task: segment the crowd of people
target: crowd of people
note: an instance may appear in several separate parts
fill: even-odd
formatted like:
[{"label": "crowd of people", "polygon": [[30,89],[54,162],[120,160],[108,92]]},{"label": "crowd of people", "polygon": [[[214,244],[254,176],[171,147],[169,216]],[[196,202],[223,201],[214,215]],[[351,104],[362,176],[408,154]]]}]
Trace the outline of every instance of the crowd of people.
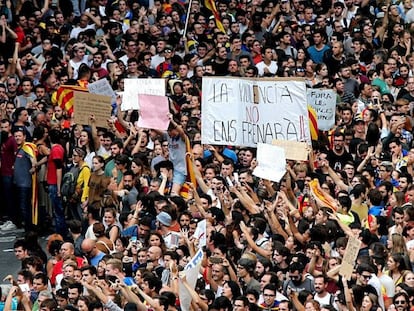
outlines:
[{"label": "crowd of people", "polygon": [[[1,177],[0,200],[3,232],[24,228],[25,237],[14,242],[14,251],[22,270],[5,278],[12,286],[2,288],[0,308],[5,310],[78,311],[215,310],[346,311],[412,310],[414,306],[414,149],[413,145],[414,53],[412,41],[414,10],[412,1],[324,0],[221,0],[215,1],[140,0],[0,1],[0,107]],[[255,148],[201,144],[202,89],[204,76],[251,78],[291,77],[305,81],[308,88],[332,89],[337,99],[334,127],[313,141],[308,161],[286,161],[286,175],[277,183],[252,175],[257,164]],[[138,127],[138,110],[121,110],[125,79],[165,78],[169,103],[169,126],[166,132]],[[89,125],[75,124],[72,112],[59,95],[61,85],[81,86],[106,78],[117,95],[106,128],[98,127],[95,115],[89,115]],[[341,266],[349,240],[359,239],[361,244],[351,278],[344,274]],[[184,269],[201,248],[204,255],[194,287]],[[47,234],[47,250],[39,246],[38,237]],[[191,299],[189,307],[181,293],[184,287]]]}]

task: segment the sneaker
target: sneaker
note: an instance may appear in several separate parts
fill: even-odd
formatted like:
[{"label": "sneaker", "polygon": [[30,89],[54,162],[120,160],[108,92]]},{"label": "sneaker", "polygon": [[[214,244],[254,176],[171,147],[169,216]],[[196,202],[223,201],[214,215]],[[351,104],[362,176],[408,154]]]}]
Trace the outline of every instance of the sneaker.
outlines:
[{"label": "sneaker", "polygon": [[15,224],[13,224],[10,220],[10,222],[1,227],[0,230],[5,231],[16,230],[17,228]]}]

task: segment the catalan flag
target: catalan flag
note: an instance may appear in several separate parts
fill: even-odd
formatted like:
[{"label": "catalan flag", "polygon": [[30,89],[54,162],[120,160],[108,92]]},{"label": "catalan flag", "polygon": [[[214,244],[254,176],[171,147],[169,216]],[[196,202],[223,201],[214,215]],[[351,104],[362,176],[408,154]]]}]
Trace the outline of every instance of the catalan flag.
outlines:
[{"label": "catalan flag", "polygon": [[[37,198],[38,190],[37,177],[36,170],[32,175],[32,194],[31,198],[32,212],[32,224],[37,225],[38,223],[38,196]],[[32,143],[26,142],[22,145],[22,150],[30,156],[31,158],[36,159],[38,154],[38,150],[36,145]]]},{"label": "catalan flag", "polygon": [[315,110],[309,104],[308,107],[309,123],[309,127],[311,138],[311,139],[317,141],[318,139],[318,132],[317,115]]},{"label": "catalan flag", "polygon": [[[190,182],[191,183],[196,187],[197,187],[196,179],[194,169],[192,157],[192,151],[189,139],[187,135],[185,139],[186,147],[186,161],[187,173],[186,182]],[[188,198],[188,196],[190,189],[189,185],[186,183],[184,183],[180,191],[180,195],[184,198]]]},{"label": "catalan flag", "polygon": [[330,209],[334,212],[336,212],[338,208],[337,209],[337,204],[334,198],[330,195],[322,190],[319,184],[319,183],[318,179],[313,179],[313,180],[309,182],[309,187],[312,194],[316,202],[320,207],[324,206],[329,208]]},{"label": "catalan flag", "polygon": [[68,111],[68,112],[70,116],[73,112],[74,96],[74,91],[80,91],[87,92],[87,89],[85,87],[74,85],[61,85],[58,89],[52,96],[52,102],[54,105],[58,105],[64,110]]},{"label": "catalan flag", "polygon": [[215,1],[213,0],[205,0],[204,5],[205,7],[211,11],[214,16],[217,28],[221,31],[221,32],[226,33],[226,32],[221,22],[221,18],[219,13],[216,7]]}]

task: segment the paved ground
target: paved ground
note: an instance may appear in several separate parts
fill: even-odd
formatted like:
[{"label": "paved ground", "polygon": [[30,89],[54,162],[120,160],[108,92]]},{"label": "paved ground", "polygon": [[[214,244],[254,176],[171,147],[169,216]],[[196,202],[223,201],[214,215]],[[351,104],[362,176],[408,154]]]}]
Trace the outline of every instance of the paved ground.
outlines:
[{"label": "paved ground", "polygon": [[[13,250],[13,245],[16,239],[24,236],[23,230],[19,229],[12,231],[0,231],[0,284],[3,283],[3,279],[6,275],[11,274],[15,276],[19,270],[21,266],[20,261],[16,260]],[[45,241],[44,238],[40,238],[41,246],[45,245]]]}]

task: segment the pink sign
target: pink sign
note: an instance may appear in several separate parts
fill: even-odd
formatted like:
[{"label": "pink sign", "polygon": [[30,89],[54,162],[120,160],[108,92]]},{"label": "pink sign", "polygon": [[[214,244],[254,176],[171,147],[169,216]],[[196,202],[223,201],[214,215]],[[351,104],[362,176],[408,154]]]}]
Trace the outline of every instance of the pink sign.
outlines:
[{"label": "pink sign", "polygon": [[165,96],[153,95],[139,94],[138,99],[140,103],[140,116],[138,122],[138,127],[145,128],[161,130],[168,130],[169,120],[168,115],[169,111],[168,104],[168,98]]}]

